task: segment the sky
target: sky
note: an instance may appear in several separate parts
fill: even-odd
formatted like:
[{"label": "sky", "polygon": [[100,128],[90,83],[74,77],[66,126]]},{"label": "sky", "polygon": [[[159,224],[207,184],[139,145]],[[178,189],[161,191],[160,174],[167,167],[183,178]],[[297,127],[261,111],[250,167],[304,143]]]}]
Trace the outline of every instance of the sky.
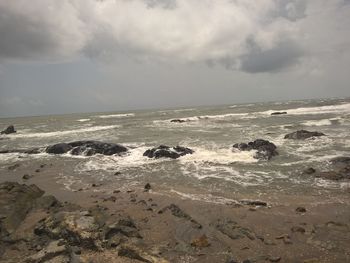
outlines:
[{"label": "sky", "polygon": [[0,117],[57,114],[78,112],[125,111],[136,109],[182,107],[202,105],[233,104],[249,102],[338,97],[350,97],[350,0],[123,0],[0,0]]}]

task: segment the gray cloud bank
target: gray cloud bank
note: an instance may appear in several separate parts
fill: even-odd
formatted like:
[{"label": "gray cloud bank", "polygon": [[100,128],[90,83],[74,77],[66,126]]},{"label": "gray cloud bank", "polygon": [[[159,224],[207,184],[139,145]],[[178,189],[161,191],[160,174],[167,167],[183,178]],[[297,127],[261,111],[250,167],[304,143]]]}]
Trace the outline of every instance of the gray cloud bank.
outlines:
[{"label": "gray cloud bank", "polygon": [[127,56],[141,61],[158,60],[184,63],[191,62],[203,62],[213,65],[219,64],[231,69],[253,73],[281,71],[312,62],[315,58],[333,56],[341,52],[349,53],[350,33],[350,6],[348,0],[234,0],[58,0],[0,0],[0,62],[15,61],[56,61],[69,60],[79,56],[84,56],[100,60],[117,60],[121,56]]}]

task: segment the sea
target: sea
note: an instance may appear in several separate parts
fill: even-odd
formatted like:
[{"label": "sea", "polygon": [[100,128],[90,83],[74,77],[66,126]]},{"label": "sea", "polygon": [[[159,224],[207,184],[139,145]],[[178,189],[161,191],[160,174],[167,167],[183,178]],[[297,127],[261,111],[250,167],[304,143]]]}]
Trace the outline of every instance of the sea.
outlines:
[{"label": "sea", "polygon": [[[325,99],[272,102],[150,110],[139,110],[124,112],[85,113],[29,117],[5,118],[0,119],[0,130],[13,123],[18,133],[7,135],[0,135],[0,150],[11,149],[28,149],[79,140],[95,140],[122,144],[128,148],[128,152],[122,156],[112,156],[96,155],[92,156],[54,155],[43,153],[33,155],[18,153],[0,154],[0,170],[7,174],[9,165],[34,162],[56,163],[63,167],[51,180],[56,180],[66,189],[74,191],[85,188],[93,183],[101,185],[101,189],[108,190],[141,187],[147,182],[163,191],[191,199],[218,202],[224,202],[234,195],[244,193],[265,194],[278,193],[292,195],[324,192],[331,193],[350,188],[349,182],[323,180],[303,173],[305,169],[311,167],[323,171],[329,168],[329,159],[340,156],[350,156],[350,98],[341,99]],[[236,143],[252,141],[256,139],[264,139],[274,143],[277,147],[279,154],[268,161],[255,159],[255,151],[239,151],[231,146]],[[195,153],[176,159],[151,159],[142,155],[146,150],[160,145],[183,146],[193,149]],[[325,136],[303,140],[292,140],[284,139],[284,135],[301,129],[322,132]],[[286,111],[285,115],[270,115],[277,111]],[[186,121],[181,123],[170,122],[174,119],[180,119]]]}]

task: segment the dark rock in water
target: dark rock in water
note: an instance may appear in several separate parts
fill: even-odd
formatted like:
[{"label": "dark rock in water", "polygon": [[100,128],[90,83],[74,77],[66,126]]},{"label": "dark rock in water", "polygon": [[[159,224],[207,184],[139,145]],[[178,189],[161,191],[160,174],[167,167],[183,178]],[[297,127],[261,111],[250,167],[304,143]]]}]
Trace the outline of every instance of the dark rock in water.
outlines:
[{"label": "dark rock in water", "polygon": [[315,177],[324,179],[329,180],[337,181],[341,180],[350,179],[350,157],[337,157],[329,161],[330,165],[330,170],[326,171],[322,171],[315,174]]},{"label": "dark rock in water", "polygon": [[183,218],[191,222],[195,225],[196,228],[201,228],[202,226],[195,220],[189,215],[182,210],[176,205],[174,204],[170,204],[169,206],[165,207],[158,212],[160,214],[161,214],[168,210],[171,211],[172,215],[181,218]]},{"label": "dark rock in water", "polygon": [[331,165],[332,164],[339,165],[339,164],[342,165],[350,165],[350,157],[337,157],[330,160]]},{"label": "dark rock in water", "polygon": [[290,133],[286,135],[285,135],[284,139],[298,139],[300,140],[309,138],[313,137],[317,137],[324,136],[326,135],[320,132],[312,132],[305,130],[298,130],[298,131]]},{"label": "dark rock in water", "polygon": [[144,187],[145,192],[146,191],[149,191],[151,188],[151,186],[148,182]]},{"label": "dark rock in water", "polygon": [[16,170],[19,166],[20,168],[20,164],[18,163],[15,164],[8,167],[8,170],[12,170],[10,171]]},{"label": "dark rock in water", "polygon": [[305,213],[306,212],[306,208],[302,207],[297,207],[296,210],[296,212],[301,213]]},{"label": "dark rock in water", "polygon": [[243,151],[257,150],[257,152],[255,156],[254,157],[258,159],[265,160],[269,160],[274,156],[278,155],[277,149],[276,145],[266,140],[260,139],[258,139],[252,142],[246,143],[244,143],[234,144],[233,147]]},{"label": "dark rock in water", "polygon": [[180,119],[179,119],[173,119],[169,122],[178,123],[182,123],[187,121]]},{"label": "dark rock in water", "polygon": [[271,115],[283,115],[288,113],[286,112],[275,112],[271,113]]},{"label": "dark rock in water", "polygon": [[18,183],[12,182],[5,182],[0,184],[0,214],[6,217],[1,220],[0,229],[0,239],[5,236],[10,236],[17,228],[25,218],[27,214],[32,208],[36,200],[45,193],[35,185],[22,185]]},{"label": "dark rock in water", "polygon": [[255,200],[240,200],[239,202],[242,204],[246,205],[255,206],[265,206],[266,208],[267,204],[267,203],[263,201]]},{"label": "dark rock in water", "polygon": [[313,168],[311,167],[308,168],[303,171],[303,174],[309,174],[307,175],[313,174],[317,171]]},{"label": "dark rock in water", "polygon": [[149,149],[148,150],[144,152],[143,156],[146,156],[150,158],[169,158],[176,159],[187,154],[193,154],[194,151],[188,148],[179,146],[173,147],[172,148],[168,146],[160,145],[161,146],[155,148]]},{"label": "dark rock in water", "polygon": [[23,180],[27,180],[31,178],[32,176],[28,174],[24,174],[22,177]]},{"label": "dark rock in water", "polygon": [[108,143],[96,141],[76,141],[68,144],[74,149],[70,152],[74,155],[83,155],[90,156],[95,154],[112,155],[122,153],[127,151],[127,148],[121,145],[112,143]]},{"label": "dark rock in water", "polygon": [[68,144],[64,143],[60,143],[58,144],[54,144],[56,145],[49,146],[46,148],[46,152],[52,154],[62,154],[66,153],[72,149],[72,148],[73,147]]},{"label": "dark rock in water", "polygon": [[16,131],[13,125],[9,125],[11,126],[8,126],[5,130],[1,131],[1,134],[9,134],[16,133]]},{"label": "dark rock in water", "polygon": [[127,151],[127,148],[121,145],[112,143],[108,143],[96,141],[75,141],[77,142],[66,143],[62,143],[53,145],[46,148],[46,153],[58,154],[62,154],[66,153],[70,151],[72,155],[81,155],[90,156],[95,154],[112,155],[122,153]]}]

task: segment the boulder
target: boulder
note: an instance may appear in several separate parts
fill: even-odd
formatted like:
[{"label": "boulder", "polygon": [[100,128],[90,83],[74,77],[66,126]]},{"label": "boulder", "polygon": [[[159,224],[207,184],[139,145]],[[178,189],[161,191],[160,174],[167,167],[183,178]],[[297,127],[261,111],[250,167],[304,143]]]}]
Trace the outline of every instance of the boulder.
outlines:
[{"label": "boulder", "polygon": [[325,134],[320,132],[312,132],[305,130],[298,130],[298,131],[290,133],[286,135],[285,135],[284,139],[296,139],[300,140],[307,139],[312,137],[316,137],[325,136]]},{"label": "boulder", "polygon": [[323,179],[336,181],[350,179],[350,157],[338,157],[331,159],[329,162],[329,170],[317,172],[315,172],[315,177],[317,178],[321,178]]},{"label": "boulder", "polygon": [[61,143],[50,146],[46,148],[46,153],[58,154],[62,154],[66,153],[70,151],[72,155],[82,155],[89,156],[97,154],[112,155],[122,153],[127,151],[127,148],[121,145],[112,143],[108,143],[96,141],[76,141],[69,143]]},{"label": "boulder", "polygon": [[69,145],[65,143],[60,143],[58,144],[54,144],[56,145],[49,146],[46,148],[46,152],[52,154],[62,154],[66,153],[72,149],[72,146]]},{"label": "boulder", "polygon": [[14,182],[5,182],[0,184],[0,215],[4,217],[0,221],[0,239],[4,237],[9,236],[18,228],[21,223],[25,218],[28,212],[32,209],[35,204],[36,200],[41,197],[45,193],[35,185],[22,185],[18,183]]},{"label": "boulder", "polygon": [[285,112],[272,112],[271,115],[283,115],[288,113],[284,111]]},{"label": "boulder", "polygon": [[13,125],[9,125],[11,126],[8,126],[5,130],[1,131],[1,134],[9,134],[16,133],[16,131]]},{"label": "boulder", "polygon": [[254,157],[254,158],[262,160],[269,160],[274,156],[278,155],[277,149],[276,145],[266,140],[260,139],[258,139],[252,142],[234,144],[233,147],[242,151],[246,151],[255,150],[257,151]]},{"label": "boulder", "polygon": [[149,149],[148,150],[144,152],[143,156],[146,156],[150,158],[157,158],[155,159],[162,158],[167,158],[176,159],[182,156],[189,154],[193,154],[194,151],[191,149],[184,147],[179,146],[173,147],[166,146],[162,145],[159,145],[161,146],[155,148]]},{"label": "boulder", "polygon": [[185,120],[181,119],[173,119],[169,122],[177,123],[181,123],[186,122]]}]

